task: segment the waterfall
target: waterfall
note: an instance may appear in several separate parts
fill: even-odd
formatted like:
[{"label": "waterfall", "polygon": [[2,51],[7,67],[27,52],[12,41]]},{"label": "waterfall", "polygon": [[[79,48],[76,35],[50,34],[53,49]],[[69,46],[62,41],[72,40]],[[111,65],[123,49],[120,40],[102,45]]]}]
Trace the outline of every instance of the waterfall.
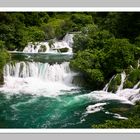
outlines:
[{"label": "waterfall", "polygon": [[131,89],[123,89],[123,85],[125,81],[126,76],[125,72],[122,72],[121,75],[121,82],[120,87],[119,85],[117,92],[115,93],[119,96],[129,100],[134,103],[139,100],[140,100],[140,88],[138,88],[138,86],[140,82],[140,81]]},{"label": "waterfall", "polygon": [[72,85],[73,76],[76,75],[76,74],[70,70],[69,66],[69,62],[63,62],[62,64],[58,64],[56,63],[52,65],[48,64],[50,63],[31,62],[18,62],[14,64],[6,64],[4,68],[4,75],[5,83],[3,87],[3,89],[12,92],[17,92],[28,93],[41,94],[41,93],[49,95],[51,94],[55,95],[62,90],[72,90],[70,89],[77,88]]},{"label": "waterfall", "polygon": [[126,75],[125,71],[121,73],[121,83],[119,87],[118,88],[117,92],[123,89],[123,85],[125,81]]},{"label": "waterfall", "polygon": [[[23,62],[17,62],[13,64],[6,64],[4,68],[4,80],[5,84],[4,85],[0,90],[4,90],[5,92],[14,93],[19,93],[40,95],[47,96],[56,96],[61,94],[65,94],[64,92],[60,92],[64,90],[69,91],[73,89],[79,88],[72,84],[74,83],[73,82],[73,77],[77,74],[72,71],[71,71],[69,66],[69,62],[64,62],[60,64],[57,63],[53,64],[37,62],[25,62],[21,61]],[[108,88],[114,76],[113,76],[110,80],[106,85],[103,90],[99,91],[94,91],[90,94],[88,95],[91,95],[99,100],[103,100],[112,99],[122,100],[124,102],[134,103],[138,100],[140,100],[140,88],[138,88],[140,81],[131,89],[123,89],[123,85],[125,81],[126,76],[125,72],[121,72],[121,82],[116,93],[114,93],[108,92]]]},{"label": "waterfall", "polygon": [[57,41],[54,39],[51,45],[51,46],[50,48],[49,42],[35,42],[34,44],[30,42],[31,43],[27,43],[29,44],[24,48],[23,52],[26,53],[40,53],[38,52],[43,53],[60,53],[60,49],[66,48],[68,49],[64,52],[63,53],[71,54],[72,52],[73,36],[75,35],[71,34],[66,34],[64,38],[60,41]]},{"label": "waterfall", "polygon": [[140,81],[135,85],[134,85],[133,89],[137,89],[140,83]]},{"label": "waterfall", "polygon": [[[123,86],[126,78],[126,74],[127,73],[123,72],[121,74],[121,82],[119,86],[117,91],[116,92],[116,93],[107,92],[108,90],[108,88],[111,82],[114,77],[114,75],[110,80],[105,86],[102,91],[96,91],[100,93],[100,95],[97,95],[101,98],[112,98],[112,95],[110,94],[113,94],[119,97],[121,98],[119,99],[126,100],[130,101],[130,103],[134,103],[139,100],[140,100],[140,88],[138,88],[138,87],[140,83],[140,81],[131,89],[127,88],[129,89],[123,89]],[[115,96],[114,100],[116,98]],[[94,93],[95,95],[95,90]],[[108,94],[110,95],[107,95]]]},{"label": "waterfall", "polygon": [[73,40],[74,34],[66,34],[64,38],[63,37],[63,41],[65,41],[68,45],[68,46],[72,47],[73,43]]},{"label": "waterfall", "polygon": [[105,86],[103,89],[103,91],[106,91],[107,92],[110,84],[112,80],[115,76],[112,76],[112,77],[109,81]]},{"label": "waterfall", "polygon": [[53,82],[59,81],[63,81],[67,75],[71,73],[69,66],[69,63],[67,62],[65,62],[61,64],[57,64],[57,63],[53,65],[51,65],[48,63],[44,63],[28,62],[19,62],[14,65],[11,64],[7,64],[4,69],[4,76],[9,76],[23,78],[34,77],[47,81],[55,81]]}]

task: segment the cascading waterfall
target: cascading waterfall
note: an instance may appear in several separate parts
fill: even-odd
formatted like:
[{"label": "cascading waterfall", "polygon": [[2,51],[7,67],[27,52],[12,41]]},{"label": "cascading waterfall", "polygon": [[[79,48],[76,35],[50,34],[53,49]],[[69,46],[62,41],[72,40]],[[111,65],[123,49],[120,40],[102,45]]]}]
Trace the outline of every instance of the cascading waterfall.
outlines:
[{"label": "cascading waterfall", "polygon": [[[5,65],[4,70],[4,75],[5,83],[3,87],[3,89],[10,92],[13,91],[13,93],[17,92],[17,93],[21,92],[22,93],[29,93],[42,95],[42,94],[46,96],[52,96],[59,95],[61,90],[69,90],[77,88],[77,87],[72,84],[73,78],[76,74],[77,73],[72,72],[69,67],[69,62],[64,62],[61,64],[54,63],[56,64],[50,65],[49,63],[31,62],[18,62],[14,64],[9,64]],[[125,100],[128,100],[134,103],[136,101],[140,99],[140,90],[138,87],[139,83],[140,85],[140,81],[131,89],[123,89],[123,85],[125,81],[126,76],[125,72],[121,72],[121,83],[116,92],[117,93],[112,93],[108,92],[108,88],[114,76],[110,79],[110,80],[105,86],[103,90],[99,91],[95,91],[91,92],[94,93],[94,98],[99,98],[103,99],[112,98],[116,99],[120,97]],[[115,96],[113,95],[111,94],[115,94]]]},{"label": "cascading waterfall", "polygon": [[7,91],[20,92],[26,93],[42,94],[42,93],[46,94],[48,94],[44,96],[50,95],[50,94],[55,96],[56,95],[62,90],[69,90],[75,88],[77,88],[72,85],[72,80],[75,73],[70,70],[69,66],[69,62],[65,62],[61,64],[57,64],[50,65],[49,63],[31,62],[18,62],[14,64],[9,64],[5,65],[4,69],[4,73],[5,83],[3,87],[3,89],[7,89]]},{"label": "cascading waterfall", "polygon": [[[118,90],[114,93],[108,92],[108,88],[111,82],[114,77],[114,75],[101,91],[94,91],[86,95],[84,95],[94,100],[95,99],[100,100],[98,101],[111,100],[119,100],[123,103],[130,104],[132,105],[136,103],[135,102],[140,100],[140,88],[138,88],[138,87],[140,83],[140,81],[135,85],[134,86],[132,89],[123,89],[123,86],[126,78],[126,74],[127,73],[123,72],[121,74],[121,83],[118,88]],[[98,105],[98,103],[94,105],[89,105],[87,108],[87,113],[91,113],[101,111],[99,110],[104,110],[103,106],[107,104],[103,103],[99,103]],[[119,115],[118,113],[116,117],[120,119],[127,119],[127,118],[119,116]]]},{"label": "cascading waterfall", "polygon": [[[133,103],[134,103],[139,100],[140,100],[140,88],[138,88],[138,87],[140,83],[140,81],[135,85],[134,86],[132,89],[126,88],[128,89],[123,89],[123,86],[126,78],[126,74],[127,73],[123,72],[121,74],[121,84],[119,85],[117,90],[116,93],[113,94],[115,94],[119,97],[121,97],[130,101]],[[114,75],[110,80],[105,86],[106,87],[104,87],[102,92],[106,92],[106,94],[110,83],[114,77]]]},{"label": "cascading waterfall", "polygon": [[105,86],[103,89],[103,91],[106,91],[107,92],[110,84],[112,80],[115,76],[112,76],[112,77],[109,81]]},{"label": "cascading waterfall", "polygon": [[27,43],[29,44],[24,48],[23,52],[26,53],[40,53],[38,52],[45,53],[60,53],[60,49],[65,48],[68,50],[66,52],[62,52],[68,54],[72,54],[72,51],[73,37],[75,35],[71,34],[66,34],[64,38],[62,39],[64,40],[58,41],[54,39],[52,42],[51,46],[50,48],[49,42],[35,42],[34,44],[30,42],[31,43]]},{"label": "cascading waterfall", "polygon": [[117,92],[118,92],[123,89],[123,85],[126,77],[126,75],[125,71],[121,73],[121,83],[119,87],[118,88]]},{"label": "cascading waterfall", "polygon": [[140,84],[140,80],[136,85],[134,85],[133,89],[137,89]]},{"label": "cascading waterfall", "polygon": [[119,86],[117,91],[116,94],[121,97],[123,97],[129,100],[134,103],[139,100],[140,100],[140,88],[138,88],[139,83],[140,81],[135,85],[134,86],[132,89],[123,89],[123,85],[125,81],[126,76],[125,72],[122,72],[121,75],[121,82],[120,86]]}]

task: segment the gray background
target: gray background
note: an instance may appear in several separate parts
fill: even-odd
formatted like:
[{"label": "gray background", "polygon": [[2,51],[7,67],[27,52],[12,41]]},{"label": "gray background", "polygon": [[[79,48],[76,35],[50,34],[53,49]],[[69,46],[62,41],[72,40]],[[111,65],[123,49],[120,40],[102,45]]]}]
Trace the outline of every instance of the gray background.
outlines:
[{"label": "gray background", "polygon": [[0,0],[0,7],[139,7],[140,5],[140,1],[138,0]]},{"label": "gray background", "polygon": [[138,134],[1,134],[0,137],[1,140],[138,140],[140,139],[140,135]]}]

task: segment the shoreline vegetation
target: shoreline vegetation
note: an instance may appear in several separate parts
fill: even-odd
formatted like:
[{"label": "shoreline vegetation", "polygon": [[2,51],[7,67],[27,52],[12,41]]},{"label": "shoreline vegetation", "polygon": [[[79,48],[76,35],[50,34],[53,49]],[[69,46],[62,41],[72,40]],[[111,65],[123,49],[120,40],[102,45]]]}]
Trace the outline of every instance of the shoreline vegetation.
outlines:
[{"label": "shoreline vegetation", "polygon": [[[74,57],[71,59],[70,64],[71,69],[78,72],[82,75],[83,84],[87,89],[96,90],[101,90],[110,79],[114,76],[116,77],[111,80],[108,91],[115,93],[121,81],[121,74],[124,70],[126,74],[126,79],[124,84],[124,88],[133,88],[140,80],[140,17],[140,13],[136,12],[117,12],[71,12],[26,12],[1,12],[0,15],[0,85],[2,85],[4,81],[3,74],[3,68],[6,63],[10,60],[10,55],[7,51],[22,51],[26,45],[30,42],[42,41],[46,41],[54,39],[61,40],[67,33],[72,32],[76,32],[74,39],[73,47]],[[93,128],[140,128],[140,115],[140,103],[136,103],[136,104],[128,115],[129,120],[112,121],[108,121],[103,124],[93,126]],[[140,83],[137,87],[140,88]]]}]

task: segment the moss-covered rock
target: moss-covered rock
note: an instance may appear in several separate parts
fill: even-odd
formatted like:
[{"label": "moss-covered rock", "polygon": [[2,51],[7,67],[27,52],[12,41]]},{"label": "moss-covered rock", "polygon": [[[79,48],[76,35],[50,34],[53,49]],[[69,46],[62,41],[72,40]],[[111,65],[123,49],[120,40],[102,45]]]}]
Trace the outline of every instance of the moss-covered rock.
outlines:
[{"label": "moss-covered rock", "polygon": [[135,69],[129,74],[128,79],[128,80],[132,82],[133,86],[134,85],[139,81],[140,81],[140,69]]},{"label": "moss-covered rock", "polygon": [[124,88],[132,88],[134,85],[131,81],[127,80],[126,80],[124,84]]},{"label": "moss-covered rock", "polygon": [[85,83],[86,84],[84,79],[82,75],[80,74],[75,76],[74,77],[72,83],[75,85],[83,87],[84,85],[85,87]]},{"label": "moss-covered rock", "polygon": [[47,49],[45,45],[41,45],[39,50],[37,51],[40,52],[46,52]]},{"label": "moss-covered rock", "polygon": [[[136,85],[140,80],[140,69],[136,68],[135,70],[134,68],[130,70],[127,70],[127,75],[126,80],[124,84],[124,88],[133,88],[135,84]],[[140,86],[139,84],[138,88]]]},{"label": "moss-covered rock", "polygon": [[52,50],[57,50],[59,52],[63,53],[68,52],[69,49],[67,48],[61,48],[59,49],[54,49]]},{"label": "moss-covered rock", "polygon": [[59,50],[59,51],[63,53],[64,52],[68,52],[69,49],[67,48],[62,48],[57,50]]}]

